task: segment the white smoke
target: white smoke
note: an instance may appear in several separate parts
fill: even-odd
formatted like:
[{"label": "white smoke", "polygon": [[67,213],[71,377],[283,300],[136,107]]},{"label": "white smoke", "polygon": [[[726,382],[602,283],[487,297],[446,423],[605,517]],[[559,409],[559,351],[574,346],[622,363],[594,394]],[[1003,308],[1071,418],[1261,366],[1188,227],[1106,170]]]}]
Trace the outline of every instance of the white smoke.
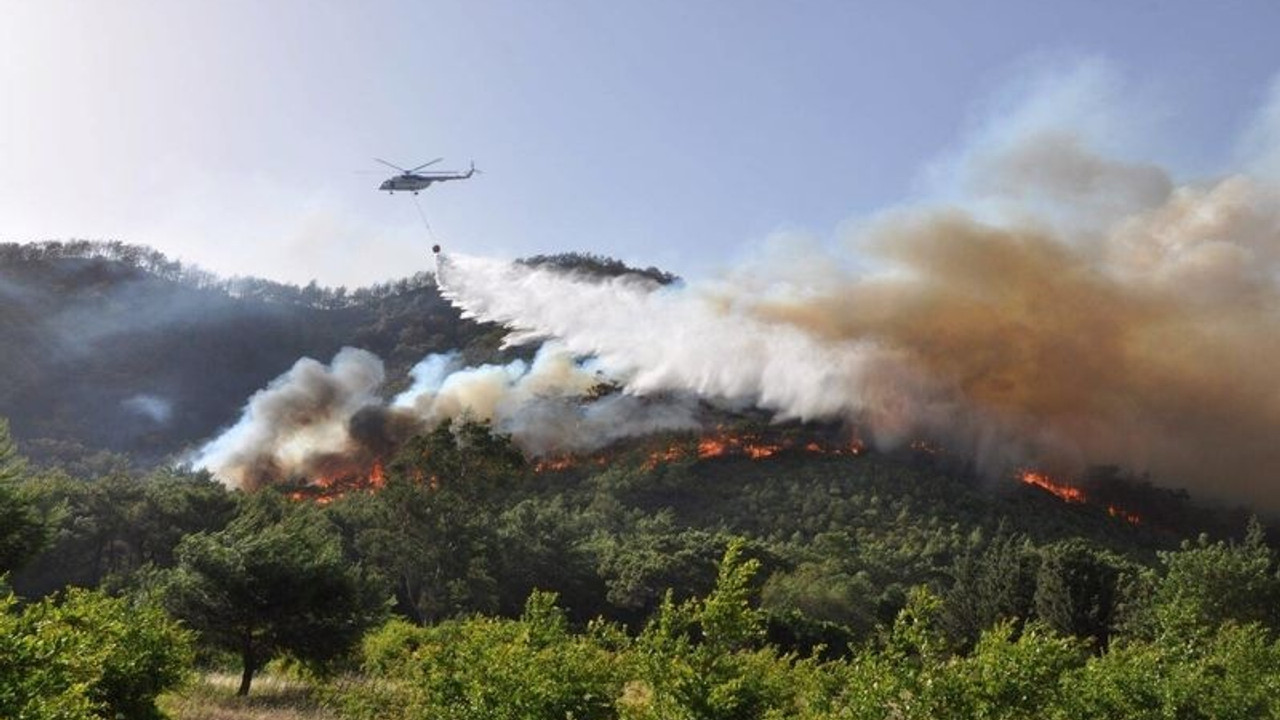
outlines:
[{"label": "white smoke", "polygon": [[166,398],[152,394],[135,394],[122,401],[121,406],[125,409],[148,420],[154,424],[161,425],[168,423],[173,414],[173,403]]},{"label": "white smoke", "polygon": [[198,452],[192,462],[230,485],[250,489],[269,483],[316,480],[322,477],[364,474],[373,462],[386,459],[405,438],[448,420],[486,421],[530,454],[594,450],[623,437],[660,431],[697,428],[697,402],[688,395],[648,399],[614,393],[591,363],[580,363],[563,347],[550,343],[540,348],[531,364],[520,360],[501,366],[461,367],[453,354],[430,355],[411,371],[415,383],[388,404],[379,395],[384,379],[383,363],[369,352],[346,347],[336,355],[330,366],[305,358],[250,399],[238,423]]},{"label": "white smoke", "polygon": [[382,361],[367,351],[344,347],[335,357],[330,367],[310,358],[299,359],[292,368],[250,398],[240,419],[234,426],[199,450],[191,462],[195,467],[208,470],[228,485],[250,489],[265,483],[292,479],[313,466],[315,457],[355,451],[348,429],[352,419],[362,409],[381,404],[376,392],[385,379]]},{"label": "white smoke", "polygon": [[697,427],[696,403],[692,398],[668,396],[652,402],[633,396],[608,393],[594,399],[593,392],[609,381],[609,376],[593,362],[578,362],[570,350],[557,343],[546,343],[539,349],[531,365],[519,359],[504,366],[488,365],[472,368],[459,368],[453,355],[431,355],[410,371],[415,380],[413,386],[394,400],[391,407],[405,410],[428,427],[444,420],[466,417],[491,422],[497,431],[511,435],[517,444],[532,454],[596,449],[622,437],[659,431]]},{"label": "white smoke", "polygon": [[817,420],[864,415],[875,419],[874,430],[895,440],[901,434],[907,397],[927,395],[927,380],[904,369],[899,353],[870,338],[827,343],[792,325],[765,321],[729,296],[676,287],[660,288],[631,276],[601,279],[490,259],[453,255],[441,257],[439,273],[443,294],[463,310],[463,316],[503,324],[513,330],[508,342],[521,343],[554,337],[570,354],[594,357],[594,365],[603,376],[623,382],[626,393],[642,397],[655,394],[691,392],[708,401],[726,405],[759,407],[775,411],[780,419]]},{"label": "white smoke", "polygon": [[[1154,480],[1280,509],[1273,468],[1279,467],[1280,359],[1280,174],[1275,174],[1277,101],[1254,123],[1245,170],[1191,182],[1121,146],[1114,138],[1137,137],[1107,105],[1125,94],[1112,73],[1089,63],[1057,82],[1032,82],[1039,95],[972,137],[970,145],[933,170],[951,184],[943,200],[898,207],[851,225],[840,251],[810,243],[781,262],[750,262],[712,282],[663,287],[637,276],[592,277],[541,266],[459,255],[438,255],[440,288],[468,317],[504,324],[511,343],[547,341],[534,362],[460,369],[449,356],[432,356],[414,370],[414,387],[384,407],[373,397],[377,382],[334,393],[333,424],[301,429],[256,428],[261,423],[295,424],[309,414],[267,412],[274,403],[255,397],[239,427],[210,446],[208,467],[241,467],[268,448],[274,462],[323,435],[331,450],[357,436],[368,407],[420,426],[456,416],[486,419],[532,452],[593,448],[630,433],[696,425],[695,399],[720,405],[764,408],[782,419],[850,421],[883,448],[919,437],[938,441],[996,474],[1027,462],[1071,472],[1097,463],[1153,472]],[[304,402],[310,392],[285,392],[297,368],[273,386],[277,396]],[[619,384],[623,392],[597,395],[600,382]]]},{"label": "white smoke", "polygon": [[[1007,135],[984,134],[951,168],[960,188],[945,202],[898,207],[853,227],[843,252],[808,248],[806,258],[775,266],[758,262],[713,282],[657,289],[628,277],[602,281],[542,268],[459,255],[439,259],[441,289],[467,316],[508,326],[514,342],[552,338],[576,355],[594,357],[598,368],[634,394],[691,392],[714,402],[748,404],[771,410],[781,419],[844,419],[858,424],[883,447],[917,436],[939,439],[997,474],[1026,462],[1074,473],[1091,464],[1116,464],[1207,495],[1280,507],[1280,445],[1273,440],[1280,418],[1280,184],[1268,173],[1275,148],[1259,150],[1257,170],[1186,182],[1153,162],[1108,154],[1097,133],[1113,126],[1106,113],[1077,112],[1091,121],[1084,130],[1052,122],[1056,96],[1019,115]],[[1111,94],[1076,85],[1066,97],[1104,99]],[[1271,107],[1257,126],[1269,130],[1277,113]],[[1254,143],[1280,136],[1254,129]]]}]

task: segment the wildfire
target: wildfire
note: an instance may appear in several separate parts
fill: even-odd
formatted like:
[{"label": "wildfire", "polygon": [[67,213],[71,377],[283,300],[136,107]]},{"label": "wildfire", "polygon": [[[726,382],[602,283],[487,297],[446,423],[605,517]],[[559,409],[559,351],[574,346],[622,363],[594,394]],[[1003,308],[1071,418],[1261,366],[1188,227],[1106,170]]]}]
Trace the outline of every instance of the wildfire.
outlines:
[{"label": "wildfire", "polygon": [[744,455],[752,459],[761,459],[773,456],[786,448],[782,444],[766,442],[754,436],[737,436],[726,434],[720,434],[700,439],[698,443],[698,459],[708,459],[722,457],[728,455]]},{"label": "wildfire", "polygon": [[1056,482],[1047,474],[1031,470],[1027,470],[1021,473],[1021,482],[1038,487],[1056,496],[1067,503],[1086,503],[1087,497],[1083,490],[1072,486]]},{"label": "wildfire", "polygon": [[[801,452],[818,455],[841,456],[859,456],[866,450],[864,444],[856,437],[846,444],[832,443],[814,439],[804,440],[787,436],[781,433],[758,432],[752,433],[734,433],[722,429],[695,439],[678,439],[665,446],[650,449],[642,464],[644,470],[652,470],[660,466],[688,459],[707,460],[726,458],[746,458],[752,460],[762,460],[775,457],[788,452]],[[543,458],[534,465],[535,472],[556,472],[570,469],[585,463],[593,463],[602,466],[609,464],[612,458],[609,454],[603,453],[588,457],[556,456]]]},{"label": "wildfire", "polygon": [[384,487],[386,480],[385,469],[381,460],[375,460],[366,471],[337,471],[323,474],[313,478],[307,486],[288,495],[290,499],[297,501],[310,501],[323,506],[351,492],[360,491],[374,492]]},{"label": "wildfire", "polygon": [[[1058,482],[1045,473],[1032,470],[1025,470],[1020,474],[1020,479],[1023,483],[1037,487],[1050,493],[1067,503],[1083,504],[1088,502],[1088,495],[1080,488]],[[1107,504],[1107,515],[1137,526],[1142,523],[1141,515],[1114,504]]]},{"label": "wildfire", "polygon": [[545,458],[537,462],[534,466],[534,471],[538,473],[549,472],[556,472],[566,470],[572,468],[575,464],[574,460],[570,455]]},{"label": "wildfire", "polygon": [[1137,525],[1142,523],[1141,517],[1137,514],[1112,504],[1108,504],[1107,511],[1110,516],[1119,518],[1131,524]]},{"label": "wildfire", "polygon": [[657,451],[650,454],[644,465],[645,469],[651,470],[662,464],[666,464],[678,461],[684,457],[684,450],[677,446],[673,446]]}]

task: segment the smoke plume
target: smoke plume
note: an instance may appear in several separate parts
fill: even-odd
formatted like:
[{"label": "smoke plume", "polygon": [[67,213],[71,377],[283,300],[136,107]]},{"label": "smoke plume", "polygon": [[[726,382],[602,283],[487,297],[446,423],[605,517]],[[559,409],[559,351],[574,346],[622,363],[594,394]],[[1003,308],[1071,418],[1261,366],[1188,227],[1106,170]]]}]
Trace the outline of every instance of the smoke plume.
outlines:
[{"label": "smoke plume", "polygon": [[814,249],[775,265],[759,261],[714,282],[657,289],[627,277],[602,281],[459,254],[441,258],[439,272],[444,294],[470,317],[507,325],[513,342],[553,338],[574,355],[594,357],[598,368],[633,394],[689,392],[712,401],[748,404],[771,410],[780,419],[854,421],[882,448],[920,436],[940,441],[994,475],[1032,464],[1070,474],[1095,464],[1114,464],[1205,495],[1280,509],[1280,442],[1280,218],[1280,186],[1260,173],[1237,173],[1186,183],[1154,164],[1107,157],[1069,128],[1034,127],[965,156],[963,200],[895,208],[858,225],[840,252]]},{"label": "smoke plume", "polygon": [[312,359],[300,359],[294,367],[250,399],[239,423],[200,450],[193,462],[229,484],[248,489],[285,481],[310,481],[365,474],[374,462],[390,457],[405,439],[447,420],[467,419],[489,421],[497,431],[507,434],[528,454],[594,450],[623,437],[660,431],[698,427],[696,401],[688,395],[651,398],[598,392],[604,376],[554,343],[543,344],[531,364],[519,360],[500,366],[461,367],[453,354],[430,355],[412,370],[413,386],[388,403],[378,396],[385,377],[381,360],[369,352],[345,347],[328,367]]},{"label": "smoke plume", "polygon": [[[258,468],[294,468],[305,450],[349,448],[352,418],[370,408],[415,427],[462,415],[490,419],[533,453],[594,447],[626,434],[696,425],[695,402],[763,408],[780,419],[849,421],[882,449],[920,438],[936,441],[995,476],[1029,464],[1069,474],[1097,464],[1114,464],[1205,495],[1280,509],[1280,444],[1273,439],[1280,424],[1280,186],[1275,147],[1260,148],[1247,170],[1189,182],[1156,164],[1110,152],[1108,114],[1072,109],[1089,120],[1084,129],[1059,121],[1053,98],[1040,98],[998,131],[982,133],[942,171],[954,186],[944,200],[895,207],[856,224],[837,250],[812,242],[788,254],[780,242],[771,257],[752,261],[713,281],[664,287],[634,276],[603,278],[459,254],[438,257],[441,291],[469,317],[506,325],[509,343],[546,342],[534,363],[459,369],[450,356],[432,356],[414,370],[415,386],[386,406],[373,396],[383,376],[376,357],[345,350],[329,368],[306,360],[252,400],[240,425],[206,449],[201,462],[234,481],[249,485]],[[1076,77],[1063,85],[1069,102],[1108,94],[1086,92],[1091,82]],[[604,380],[623,389],[597,400],[591,389]],[[1268,126],[1250,131],[1255,143],[1280,135]]]}]

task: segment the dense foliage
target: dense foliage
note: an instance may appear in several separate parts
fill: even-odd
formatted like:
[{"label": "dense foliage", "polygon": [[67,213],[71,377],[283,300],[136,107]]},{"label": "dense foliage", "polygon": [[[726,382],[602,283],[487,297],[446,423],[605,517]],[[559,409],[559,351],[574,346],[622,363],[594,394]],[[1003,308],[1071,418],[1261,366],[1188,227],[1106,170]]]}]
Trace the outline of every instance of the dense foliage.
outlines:
[{"label": "dense foliage", "polygon": [[155,700],[160,693],[177,686],[189,671],[192,651],[191,636],[159,608],[84,590],[73,590],[22,608],[11,594],[0,598],[0,717],[22,720],[76,720],[82,718],[146,718],[157,716]]},{"label": "dense foliage", "polygon": [[19,454],[9,434],[7,421],[0,417],[0,577],[26,564],[42,547],[46,541],[45,527],[37,513],[35,505],[23,490],[20,482],[24,476],[26,462]]},{"label": "dense foliage", "polygon": [[[668,597],[637,637],[599,621],[578,632],[570,631],[550,595],[534,594],[520,619],[468,618],[421,627],[395,620],[367,638],[363,650],[364,681],[335,689],[335,699],[351,718],[521,718],[534,717],[694,719],[735,718],[875,719],[884,718],[1261,718],[1280,714],[1280,648],[1275,627],[1226,619],[1221,624],[1169,625],[1159,621],[1153,638],[1131,637],[1102,654],[1090,643],[1035,622],[1018,629],[1008,620],[986,629],[970,652],[953,655],[939,620],[944,600],[919,588],[885,631],[853,654],[829,661],[784,652],[764,642],[764,615],[749,604],[750,579],[759,564],[742,558],[736,542],[724,554],[715,588],[708,596],[677,603]],[[1249,555],[1257,549],[1217,544],[1192,546],[1162,557],[1168,573],[1159,582],[1159,591],[1180,583],[1174,565],[1203,562],[1205,554]],[[1161,619],[1170,617],[1159,602],[1152,608]]]},{"label": "dense foliage", "polygon": [[161,594],[169,610],[199,632],[204,642],[239,655],[242,666],[241,695],[247,695],[255,672],[277,655],[285,654],[320,668],[343,655],[385,611],[380,585],[344,559],[338,531],[316,508],[288,504],[281,497],[263,493],[245,500],[238,517],[220,532],[188,534],[177,547],[177,566],[161,578]]},{"label": "dense foliage", "polygon": [[[229,421],[242,399],[305,353],[324,358],[343,343],[368,347],[401,371],[430,351],[463,348],[464,360],[493,360],[499,331],[461,322],[425,277],[353,292],[240,279],[222,281],[133,245],[72,242],[0,247],[0,330],[11,340],[0,347],[0,410],[14,413],[27,463],[0,424],[0,718],[149,717],[157,694],[178,683],[198,657],[242,672],[241,692],[273,657],[338,677],[325,690],[332,705],[349,717],[573,718],[1244,718],[1280,716],[1280,568],[1265,525],[1234,511],[1204,508],[1109,467],[1084,477],[1092,503],[1068,504],[1032,486],[984,483],[957,460],[927,448],[894,453],[804,452],[811,439],[823,448],[841,429],[726,422],[722,432],[771,433],[789,449],[762,459],[699,456],[697,435],[676,433],[631,441],[574,462],[532,463],[483,423],[443,424],[384,458],[384,484],[338,491],[284,486],[245,496],[197,473],[155,468],[153,461]],[[673,278],[589,256],[564,255],[527,262],[596,275],[638,274],[661,284]]]},{"label": "dense foliage", "polygon": [[[660,436],[555,470],[531,464],[483,423],[445,424],[409,442],[385,467],[385,485],[375,492],[355,487],[318,505],[288,488],[242,496],[196,474],[110,472],[90,480],[26,467],[11,452],[9,486],[47,544],[14,578],[15,587],[32,597],[75,583],[126,593],[117,599],[73,590],[19,610],[10,599],[5,621],[15,628],[9,694],[30,717],[70,717],[132,702],[143,709],[189,665],[189,652],[154,653],[174,625],[142,600],[160,601],[195,633],[210,658],[227,651],[239,658],[243,692],[269,658],[288,657],[320,670],[339,669],[359,643],[359,673],[330,685],[329,701],[351,717],[553,717],[606,718],[1259,717],[1274,714],[1280,670],[1277,560],[1261,523],[1237,528],[1236,540],[1196,533],[1198,519],[1215,533],[1235,516],[1173,511],[1163,493],[1150,501],[1185,528],[1137,526],[1098,507],[1067,505],[1031,486],[994,491],[946,464],[915,454],[817,456],[784,452],[761,461],[673,453],[671,461],[653,462],[654,453],[697,440],[685,435]],[[73,624],[95,639],[94,655],[98,675],[86,676],[77,639],[39,640],[36,616]],[[132,654],[154,684],[106,671]],[[391,601],[397,618],[369,634]]]}]

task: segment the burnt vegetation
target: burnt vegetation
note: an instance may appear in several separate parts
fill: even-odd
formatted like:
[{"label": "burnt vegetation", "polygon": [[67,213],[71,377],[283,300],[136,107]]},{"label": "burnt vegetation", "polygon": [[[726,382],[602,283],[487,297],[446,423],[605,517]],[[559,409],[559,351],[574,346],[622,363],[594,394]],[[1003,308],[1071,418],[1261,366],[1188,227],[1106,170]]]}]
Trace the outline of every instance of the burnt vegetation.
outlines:
[{"label": "burnt vegetation", "polygon": [[1074,482],[1089,501],[1076,503],[1014,478],[994,486],[931,445],[874,453],[852,442],[846,428],[774,425],[743,415],[705,433],[669,433],[621,443],[589,455],[530,460],[484,423],[445,423],[387,452],[373,482],[333,488],[270,487],[249,495],[159,462],[231,421],[245,398],[303,355],[327,356],[343,344],[364,346],[386,359],[393,382],[426,353],[459,348],[473,361],[497,359],[499,329],[461,321],[425,276],[352,292],[210,276],[145,249],[114,242],[0,246],[0,329],[23,342],[0,346],[0,413],[12,417],[17,443],[0,427],[0,717],[146,717],[194,664],[235,671],[243,694],[282,661],[299,668],[327,709],[344,717],[556,717],[605,718],[1268,717],[1280,712],[1274,690],[1280,679],[1280,567],[1268,526],[1241,510],[1205,507],[1116,468],[1097,468]]}]

